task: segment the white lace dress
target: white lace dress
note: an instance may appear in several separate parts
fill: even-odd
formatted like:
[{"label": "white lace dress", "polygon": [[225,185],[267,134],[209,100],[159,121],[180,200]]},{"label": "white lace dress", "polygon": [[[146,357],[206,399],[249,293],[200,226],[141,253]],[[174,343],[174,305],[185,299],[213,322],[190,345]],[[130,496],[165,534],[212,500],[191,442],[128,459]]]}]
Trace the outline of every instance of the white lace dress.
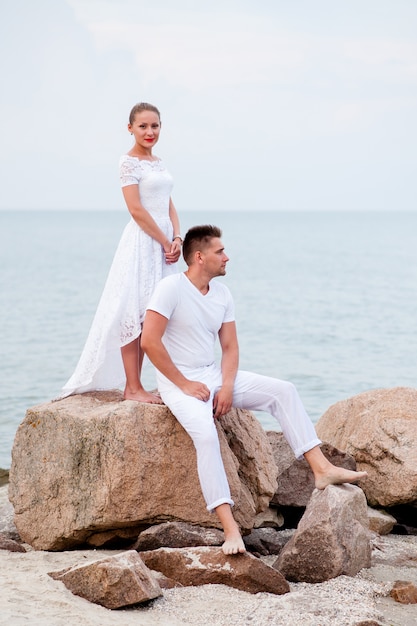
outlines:
[{"label": "white lace dress", "polygon": [[[93,390],[114,389],[125,385],[125,377],[120,348],[139,336],[144,317],[146,306],[157,282],[163,277],[177,271],[176,265],[166,265],[162,246],[149,236],[131,219],[124,230],[113,260],[109,273],[86,343],[74,373],[63,388],[61,397]],[[161,160],[147,161],[125,155],[120,158],[120,175],[122,187],[133,184],[139,184],[140,199],[143,205],[171,241],[173,235],[172,226],[169,216],[169,203],[173,182],[172,178]]]}]

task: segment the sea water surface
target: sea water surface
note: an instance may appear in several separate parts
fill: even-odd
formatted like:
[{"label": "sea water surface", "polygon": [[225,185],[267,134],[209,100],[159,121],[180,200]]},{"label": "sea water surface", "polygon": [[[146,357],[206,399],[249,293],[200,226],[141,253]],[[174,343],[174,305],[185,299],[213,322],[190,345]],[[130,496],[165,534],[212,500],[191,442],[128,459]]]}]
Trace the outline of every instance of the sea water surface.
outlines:
[{"label": "sea water surface", "polygon": [[[417,305],[417,212],[246,212],[208,211],[181,213],[182,230],[199,223],[215,223],[223,229],[223,242],[230,258],[226,277],[217,279],[227,283],[235,299],[242,368],[289,380],[295,383],[314,423],[331,404],[370,389],[399,386],[416,387],[417,344],[416,329]],[[0,211],[0,467],[10,467],[13,438],[27,408],[54,398],[72,373],[80,354],[118,242],[129,216],[123,211]],[[258,414],[265,429],[279,429],[278,424],[268,414]],[[148,387],[155,386],[153,370],[149,363],[145,367],[144,380]]]}]

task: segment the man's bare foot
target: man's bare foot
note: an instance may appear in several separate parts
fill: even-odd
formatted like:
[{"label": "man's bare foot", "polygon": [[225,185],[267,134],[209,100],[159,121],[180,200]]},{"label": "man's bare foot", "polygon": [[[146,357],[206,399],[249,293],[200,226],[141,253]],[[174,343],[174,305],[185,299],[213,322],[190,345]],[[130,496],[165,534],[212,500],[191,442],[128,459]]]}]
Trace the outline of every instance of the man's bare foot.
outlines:
[{"label": "man's bare foot", "polygon": [[133,400],[139,402],[154,404],[163,404],[161,397],[156,393],[149,392],[143,389],[141,389],[135,392],[131,392],[125,389],[124,394],[124,400]]},{"label": "man's bare foot", "polygon": [[223,528],[225,540],[222,546],[223,553],[226,555],[231,555],[245,552],[246,550],[243,540],[241,536],[239,527],[233,516],[230,503],[224,503],[215,508],[215,510]]},{"label": "man's bare foot", "polygon": [[236,533],[225,534],[225,541],[222,546],[223,553],[226,555],[230,555],[235,554],[247,552],[243,540],[238,530]]},{"label": "man's bare foot", "polygon": [[315,485],[317,489],[323,490],[329,485],[336,485],[346,483],[355,483],[367,477],[368,475],[366,471],[354,471],[332,465],[322,473],[315,475]]}]

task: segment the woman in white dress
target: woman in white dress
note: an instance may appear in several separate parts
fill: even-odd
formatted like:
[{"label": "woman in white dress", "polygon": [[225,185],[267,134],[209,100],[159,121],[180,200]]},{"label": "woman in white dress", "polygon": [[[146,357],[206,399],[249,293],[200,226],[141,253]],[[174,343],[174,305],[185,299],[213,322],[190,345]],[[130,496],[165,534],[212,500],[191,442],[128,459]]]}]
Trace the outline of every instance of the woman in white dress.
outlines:
[{"label": "woman in white dress", "polygon": [[140,335],[147,303],[157,282],[163,277],[176,271],[176,263],[180,256],[182,240],[180,234],[179,219],[171,197],[173,182],[171,176],[160,159],[153,155],[152,151],[159,138],[161,123],[158,109],[147,103],[139,103],[133,107],[129,117],[128,131],[134,136],[134,144],[131,150],[120,159],[120,176],[123,194],[131,218],[122,235],[83,351],[74,373],[63,389],[62,397],[93,390],[118,388],[124,384],[124,398],[148,403],[161,403],[159,396],[145,390],[141,382],[143,355],[140,345]]}]

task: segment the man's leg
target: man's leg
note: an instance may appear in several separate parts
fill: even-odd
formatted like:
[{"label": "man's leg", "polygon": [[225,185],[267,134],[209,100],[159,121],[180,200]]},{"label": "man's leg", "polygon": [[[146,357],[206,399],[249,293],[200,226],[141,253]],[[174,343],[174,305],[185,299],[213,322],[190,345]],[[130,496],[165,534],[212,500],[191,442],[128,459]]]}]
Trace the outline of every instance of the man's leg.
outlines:
[{"label": "man's leg", "polygon": [[203,495],[209,511],[213,511],[218,505],[226,503],[233,504],[220,450],[220,446],[217,432],[213,417],[212,401],[204,402],[193,397],[185,394],[176,387],[169,391],[161,391],[162,399],[192,439],[197,453],[197,468]]},{"label": "man's leg", "polygon": [[223,551],[226,555],[241,553],[247,551],[241,536],[239,527],[233,516],[232,510],[229,504],[225,503],[218,506],[215,510],[224,530],[225,540],[222,547]]},{"label": "man's leg", "polygon": [[311,420],[306,412],[295,386],[291,383],[277,379],[239,370],[236,380],[233,403],[235,407],[268,412],[277,419],[285,437],[298,459],[304,456],[313,471],[316,488],[323,489],[330,484],[354,483],[367,476],[367,472],[357,472],[337,467],[330,463],[323,454],[320,448],[321,442],[318,438]]},{"label": "man's leg", "polygon": [[208,510],[216,512],[224,531],[225,539],[222,549],[225,554],[235,554],[246,550],[237,524],[233,517],[232,510],[233,501],[230,494],[230,490],[221,455],[217,431],[213,417],[212,401],[204,402],[183,393],[176,388],[168,392],[161,392],[161,396],[166,404],[192,439],[196,450],[198,473],[201,487],[207,506]]}]

